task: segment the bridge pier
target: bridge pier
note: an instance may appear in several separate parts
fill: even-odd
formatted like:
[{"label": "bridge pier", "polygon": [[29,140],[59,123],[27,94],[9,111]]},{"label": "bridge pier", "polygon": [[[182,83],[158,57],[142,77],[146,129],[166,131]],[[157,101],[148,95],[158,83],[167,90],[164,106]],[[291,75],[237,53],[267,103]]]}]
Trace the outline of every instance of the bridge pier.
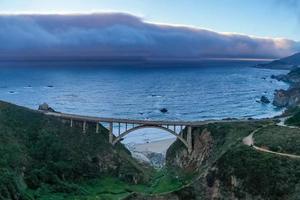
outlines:
[{"label": "bridge pier", "polygon": [[99,122],[97,122],[96,125],[96,132],[98,135],[99,131]]},{"label": "bridge pier", "polygon": [[113,124],[111,121],[109,124],[109,143],[113,144]]},{"label": "bridge pier", "polygon": [[83,123],[83,133],[86,133],[86,128],[87,124],[85,120]]},{"label": "bridge pier", "polygon": [[188,152],[191,153],[193,148],[192,141],[192,128],[193,127],[189,126],[187,128],[187,140],[188,148]]}]

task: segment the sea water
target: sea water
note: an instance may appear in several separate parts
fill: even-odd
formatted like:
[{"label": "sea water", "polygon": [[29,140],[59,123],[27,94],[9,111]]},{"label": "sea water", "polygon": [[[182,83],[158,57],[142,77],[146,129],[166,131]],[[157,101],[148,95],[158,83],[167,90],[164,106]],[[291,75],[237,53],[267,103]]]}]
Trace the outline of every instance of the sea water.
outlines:
[{"label": "sea water", "polygon": [[[129,64],[117,63],[89,62],[0,62],[0,99],[37,110],[39,104],[46,102],[54,109],[61,112],[103,117],[151,120],[180,120],[195,121],[211,119],[234,118],[256,118],[271,117],[282,112],[271,104],[264,104],[256,102],[263,95],[267,96],[272,102],[274,90],[288,87],[285,83],[269,78],[273,74],[287,73],[285,71],[253,68],[254,62],[220,62],[198,63],[191,65],[158,63],[154,65],[141,63]],[[124,143],[134,142],[138,143],[169,138],[173,135],[158,130],[151,129],[138,131],[127,136]],[[163,113],[159,110],[165,107],[169,112]]]}]

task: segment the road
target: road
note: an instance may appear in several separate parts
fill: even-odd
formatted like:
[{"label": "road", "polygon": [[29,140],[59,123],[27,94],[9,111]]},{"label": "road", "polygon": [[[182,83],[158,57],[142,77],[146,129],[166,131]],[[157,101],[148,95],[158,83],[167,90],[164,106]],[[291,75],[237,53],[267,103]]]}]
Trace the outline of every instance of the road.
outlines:
[{"label": "road", "polygon": [[[268,153],[277,155],[287,157],[298,159],[300,159],[300,155],[289,154],[285,153],[281,153],[273,151],[268,150],[257,146],[254,144],[254,134],[261,130],[261,129],[265,128],[271,125],[266,125],[264,126],[259,128],[250,133],[248,136],[243,139],[243,144],[244,144],[253,148],[258,151]],[[284,122],[286,119],[286,117],[283,121],[281,120],[277,125],[286,127],[291,128],[299,128],[297,127],[290,127],[284,124]]]}]

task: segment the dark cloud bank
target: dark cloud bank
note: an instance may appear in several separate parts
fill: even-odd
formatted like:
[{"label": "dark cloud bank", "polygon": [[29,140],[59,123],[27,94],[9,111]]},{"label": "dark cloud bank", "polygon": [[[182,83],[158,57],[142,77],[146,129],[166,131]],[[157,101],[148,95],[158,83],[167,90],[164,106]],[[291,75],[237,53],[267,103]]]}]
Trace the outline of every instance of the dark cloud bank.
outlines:
[{"label": "dark cloud bank", "polygon": [[161,25],[152,23],[148,23],[139,18],[132,15],[117,13],[78,15],[0,15],[0,58],[17,58],[72,57],[78,58],[83,57],[105,58],[114,57],[129,58],[164,59],[190,59],[213,58],[276,58],[289,55],[299,50],[299,43],[291,40],[281,39],[277,39],[259,38],[236,34],[224,34],[202,29],[181,26]]}]

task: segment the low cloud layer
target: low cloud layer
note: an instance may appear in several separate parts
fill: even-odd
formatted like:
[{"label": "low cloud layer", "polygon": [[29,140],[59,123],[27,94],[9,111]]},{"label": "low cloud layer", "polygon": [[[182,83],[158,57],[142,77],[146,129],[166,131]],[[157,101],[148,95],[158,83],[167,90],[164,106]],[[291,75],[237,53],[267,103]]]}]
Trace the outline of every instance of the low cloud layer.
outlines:
[{"label": "low cloud layer", "polygon": [[20,57],[32,56],[36,57],[43,56],[69,56],[114,57],[139,57],[153,59],[183,59],[220,58],[277,58],[286,56],[299,51],[300,47],[299,43],[291,40],[283,39],[259,38],[236,34],[225,34],[202,29],[180,26],[163,25],[145,22],[142,19],[132,15],[119,13],[105,13],[100,14],[80,15],[0,15],[0,56],[3,57],[22,56]]}]

